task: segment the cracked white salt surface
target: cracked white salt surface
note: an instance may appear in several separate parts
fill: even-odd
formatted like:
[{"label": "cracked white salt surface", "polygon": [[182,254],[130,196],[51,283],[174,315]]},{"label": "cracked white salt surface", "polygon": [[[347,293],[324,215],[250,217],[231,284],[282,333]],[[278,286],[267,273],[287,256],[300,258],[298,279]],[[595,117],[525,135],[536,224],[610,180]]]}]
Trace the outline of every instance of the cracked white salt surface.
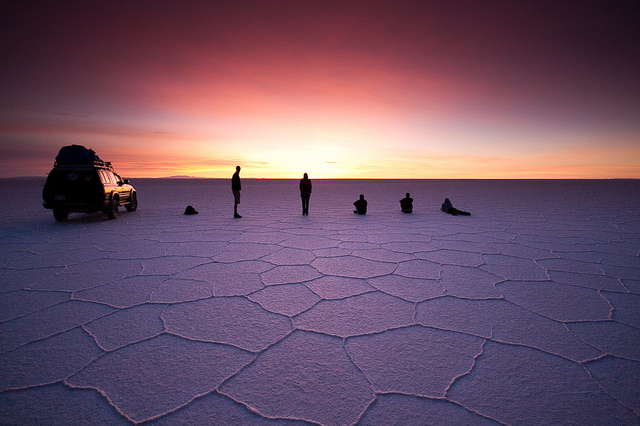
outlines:
[{"label": "cracked white salt surface", "polygon": [[[50,211],[41,208],[40,192],[44,179],[0,179],[0,195],[5,202],[0,208],[0,424],[115,424],[148,421],[152,424],[381,424],[640,424],[640,189],[638,181],[386,181],[315,181],[309,216],[301,216],[296,181],[243,180],[242,219],[233,220],[232,197],[227,180],[133,180],[139,195],[139,210],[112,221],[101,214],[72,214],[66,223],[55,223]],[[473,216],[456,218],[438,211],[445,196]],[[352,203],[362,192],[369,201],[369,215],[353,215]],[[414,214],[401,214],[398,201],[408,190],[414,199]],[[201,213],[195,217],[181,214],[191,204]]]}]

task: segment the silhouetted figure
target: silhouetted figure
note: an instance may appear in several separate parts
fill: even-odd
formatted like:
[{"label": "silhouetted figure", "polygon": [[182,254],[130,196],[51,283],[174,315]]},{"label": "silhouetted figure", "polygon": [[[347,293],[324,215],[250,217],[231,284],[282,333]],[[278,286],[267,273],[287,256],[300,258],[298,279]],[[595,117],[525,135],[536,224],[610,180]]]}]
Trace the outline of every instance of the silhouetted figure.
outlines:
[{"label": "silhouetted figure", "polygon": [[300,191],[302,203],[302,215],[308,215],[309,204],[309,200],[312,190],[312,183],[308,177],[307,173],[304,173],[303,177],[300,181]]},{"label": "silhouetted figure", "polygon": [[186,207],[184,214],[187,215],[191,215],[198,214],[198,211],[195,210],[195,208],[189,205],[189,206]]},{"label": "silhouetted figure", "polygon": [[413,199],[410,197],[410,193],[406,193],[406,197],[400,200],[401,209],[403,213],[412,213],[413,205]]},{"label": "silhouetted figure", "polygon": [[468,216],[471,214],[468,212],[459,210],[453,207],[449,199],[447,197],[442,205],[441,210],[447,213],[454,215],[463,215]]},{"label": "silhouetted figure", "polygon": [[353,212],[361,215],[365,215],[367,212],[367,202],[364,198],[364,194],[360,194],[360,196],[359,200],[358,200],[353,203],[356,209],[355,211]]},{"label": "silhouetted figure", "polygon": [[237,207],[240,203],[240,199],[241,183],[239,174],[242,167],[237,166],[235,172],[232,177],[232,190],[234,197],[234,218],[241,218],[237,211]]}]

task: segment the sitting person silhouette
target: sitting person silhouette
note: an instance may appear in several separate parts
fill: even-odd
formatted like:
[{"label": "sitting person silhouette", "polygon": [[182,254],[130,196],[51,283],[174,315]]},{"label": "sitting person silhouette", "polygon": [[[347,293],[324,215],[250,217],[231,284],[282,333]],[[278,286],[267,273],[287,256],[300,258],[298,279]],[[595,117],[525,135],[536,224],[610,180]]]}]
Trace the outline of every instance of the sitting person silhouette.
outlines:
[{"label": "sitting person silhouette", "polygon": [[412,213],[413,204],[413,200],[410,196],[410,193],[406,193],[406,197],[400,200],[401,209],[403,213]]},{"label": "sitting person silhouette", "polygon": [[367,202],[364,198],[364,194],[360,194],[360,196],[359,200],[358,200],[353,203],[356,208],[357,209],[353,212],[361,215],[365,215],[367,212]]},{"label": "sitting person silhouette", "polygon": [[463,215],[468,216],[471,214],[468,212],[459,210],[453,207],[452,204],[448,198],[445,198],[445,200],[441,208],[442,211],[448,213],[452,215]]}]

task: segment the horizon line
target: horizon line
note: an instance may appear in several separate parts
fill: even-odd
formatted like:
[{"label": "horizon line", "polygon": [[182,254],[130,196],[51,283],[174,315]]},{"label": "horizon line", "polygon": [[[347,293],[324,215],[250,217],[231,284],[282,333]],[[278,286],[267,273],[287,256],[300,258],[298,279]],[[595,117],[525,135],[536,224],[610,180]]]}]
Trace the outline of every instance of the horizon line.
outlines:
[{"label": "horizon line", "polygon": [[[604,181],[609,180],[640,180],[640,178],[632,177],[587,178],[573,177],[574,178],[551,177],[457,177],[453,178],[437,177],[428,178],[386,177],[317,177],[312,180],[452,180],[450,181],[459,180],[528,180],[532,181],[539,180],[563,180],[567,181],[572,180],[600,180]],[[179,180],[183,179],[212,180],[229,180],[232,178],[221,178],[209,177],[187,176],[178,175],[176,176],[148,177],[143,176],[133,177],[123,177],[123,179],[168,179]],[[243,180],[298,180],[301,178],[295,177],[242,177]],[[41,176],[34,175],[28,176],[18,176],[0,177],[0,180],[23,179],[46,179],[48,174]]]}]

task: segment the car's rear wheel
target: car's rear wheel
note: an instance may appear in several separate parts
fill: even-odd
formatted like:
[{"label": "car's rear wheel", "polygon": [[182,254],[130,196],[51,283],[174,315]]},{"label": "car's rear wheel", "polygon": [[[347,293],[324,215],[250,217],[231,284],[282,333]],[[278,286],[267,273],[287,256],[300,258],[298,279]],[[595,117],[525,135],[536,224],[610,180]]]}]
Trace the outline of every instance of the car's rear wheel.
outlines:
[{"label": "car's rear wheel", "polygon": [[109,205],[107,213],[109,219],[116,219],[118,214],[119,200],[117,195],[113,195],[111,199],[110,205]]},{"label": "car's rear wheel", "polygon": [[65,210],[59,209],[53,209],[53,215],[56,221],[66,221],[68,218],[69,212]]},{"label": "car's rear wheel", "polygon": [[130,203],[125,205],[126,210],[130,212],[132,212],[136,210],[137,208],[137,196],[135,191],[132,191],[130,198]]}]

